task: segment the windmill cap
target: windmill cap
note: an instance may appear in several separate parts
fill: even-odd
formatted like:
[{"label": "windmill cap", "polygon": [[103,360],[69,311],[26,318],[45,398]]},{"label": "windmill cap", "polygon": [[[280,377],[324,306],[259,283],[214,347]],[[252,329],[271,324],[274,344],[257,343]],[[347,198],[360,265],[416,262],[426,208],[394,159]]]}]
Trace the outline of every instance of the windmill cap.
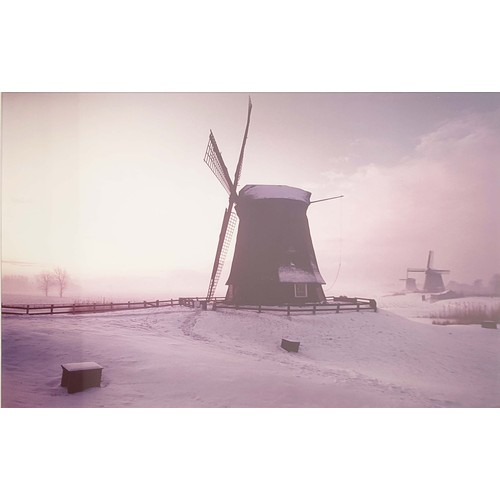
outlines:
[{"label": "windmill cap", "polygon": [[310,201],[311,193],[302,189],[283,185],[246,185],[239,191],[239,197],[241,198],[254,200],[269,199],[287,199],[300,201],[309,205]]}]

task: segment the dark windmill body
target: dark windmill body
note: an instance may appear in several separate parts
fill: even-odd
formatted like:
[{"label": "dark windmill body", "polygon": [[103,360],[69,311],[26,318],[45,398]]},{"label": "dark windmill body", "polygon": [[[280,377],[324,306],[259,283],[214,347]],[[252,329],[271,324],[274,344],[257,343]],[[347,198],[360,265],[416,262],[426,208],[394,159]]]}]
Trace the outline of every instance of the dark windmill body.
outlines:
[{"label": "dark windmill body", "polygon": [[230,274],[227,282],[228,288],[225,302],[240,304],[270,304],[320,302],[325,301],[325,296],[321,285],[325,283],[319,271],[311,238],[306,212],[310,202],[310,193],[301,189],[277,185],[247,185],[241,189],[236,207],[239,223],[236,246]]},{"label": "dark windmill body", "polygon": [[208,301],[212,300],[222,268],[232,232],[236,224],[236,217],[232,212],[234,205],[239,219],[238,233],[232,265],[227,283],[228,287],[225,302],[232,304],[263,304],[272,305],[290,303],[317,303],[326,300],[322,287],[325,282],[319,271],[311,238],[306,212],[309,205],[311,193],[298,188],[280,185],[246,185],[237,193],[237,184],[241,173],[243,154],[248,132],[252,105],[249,101],[247,122],[234,182],[230,178],[211,131],[205,161],[229,193],[229,206],[225,211],[207,296]]},{"label": "dark windmill body", "polygon": [[408,268],[407,270],[407,286],[409,281],[413,281],[415,284],[415,280],[411,278],[408,278],[409,273],[421,272],[425,272],[425,279],[423,291],[427,293],[440,293],[446,290],[445,288],[442,276],[443,274],[447,274],[451,271],[448,270],[436,269],[432,267],[433,263],[433,251],[429,251],[428,259],[427,264],[427,268]]}]

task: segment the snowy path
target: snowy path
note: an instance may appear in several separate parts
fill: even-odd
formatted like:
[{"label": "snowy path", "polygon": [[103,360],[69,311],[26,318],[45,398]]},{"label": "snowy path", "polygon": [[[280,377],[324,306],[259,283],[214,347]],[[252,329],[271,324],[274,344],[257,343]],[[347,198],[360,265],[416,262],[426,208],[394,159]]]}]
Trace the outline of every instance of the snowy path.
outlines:
[{"label": "snowy path", "polygon": [[[415,322],[387,311],[294,316],[235,311],[205,311],[175,308],[167,309],[76,316],[42,317],[7,317],[2,319],[2,406],[7,407],[447,407],[500,407],[500,332],[473,326],[440,327]],[[94,361],[104,367],[101,387],[70,395],[60,386],[61,362]],[[283,337],[301,341],[300,353],[289,353],[279,348]]]}]

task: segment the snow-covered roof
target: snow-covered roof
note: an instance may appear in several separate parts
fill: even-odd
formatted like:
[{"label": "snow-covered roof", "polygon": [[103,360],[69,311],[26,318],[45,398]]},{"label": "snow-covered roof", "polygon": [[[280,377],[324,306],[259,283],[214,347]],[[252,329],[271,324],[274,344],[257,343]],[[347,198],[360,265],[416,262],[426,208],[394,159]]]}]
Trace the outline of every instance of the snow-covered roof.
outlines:
[{"label": "snow-covered roof", "polygon": [[278,271],[279,277],[279,281],[282,283],[319,283],[326,284],[322,277],[318,270],[314,270],[311,272],[301,269],[291,265],[286,266],[281,266]]},{"label": "snow-covered roof", "polygon": [[98,369],[102,369],[102,366],[94,362],[78,362],[74,363],[66,363],[62,365],[60,365],[68,371],[78,371],[85,370]]},{"label": "snow-covered roof", "polygon": [[288,199],[300,201],[309,204],[310,202],[311,193],[302,189],[283,185],[246,185],[239,191],[239,197],[249,199]]}]

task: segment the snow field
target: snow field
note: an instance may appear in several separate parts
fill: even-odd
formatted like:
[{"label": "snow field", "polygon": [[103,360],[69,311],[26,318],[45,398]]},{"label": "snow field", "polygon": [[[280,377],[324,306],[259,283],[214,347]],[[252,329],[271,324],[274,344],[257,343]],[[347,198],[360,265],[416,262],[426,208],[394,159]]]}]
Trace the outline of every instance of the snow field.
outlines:
[{"label": "snow field", "polygon": [[[2,319],[2,406],[8,407],[500,407],[500,344],[498,331],[483,329],[476,325],[444,327],[416,322],[382,309],[377,313],[369,312],[286,316],[282,314],[224,310],[215,312],[174,307],[139,311],[81,315],[6,317]],[[101,388],[92,388],[80,393],[70,394],[60,387],[61,363],[95,361],[103,367]],[[301,341],[299,353],[289,353],[280,348],[281,338]]]}]

